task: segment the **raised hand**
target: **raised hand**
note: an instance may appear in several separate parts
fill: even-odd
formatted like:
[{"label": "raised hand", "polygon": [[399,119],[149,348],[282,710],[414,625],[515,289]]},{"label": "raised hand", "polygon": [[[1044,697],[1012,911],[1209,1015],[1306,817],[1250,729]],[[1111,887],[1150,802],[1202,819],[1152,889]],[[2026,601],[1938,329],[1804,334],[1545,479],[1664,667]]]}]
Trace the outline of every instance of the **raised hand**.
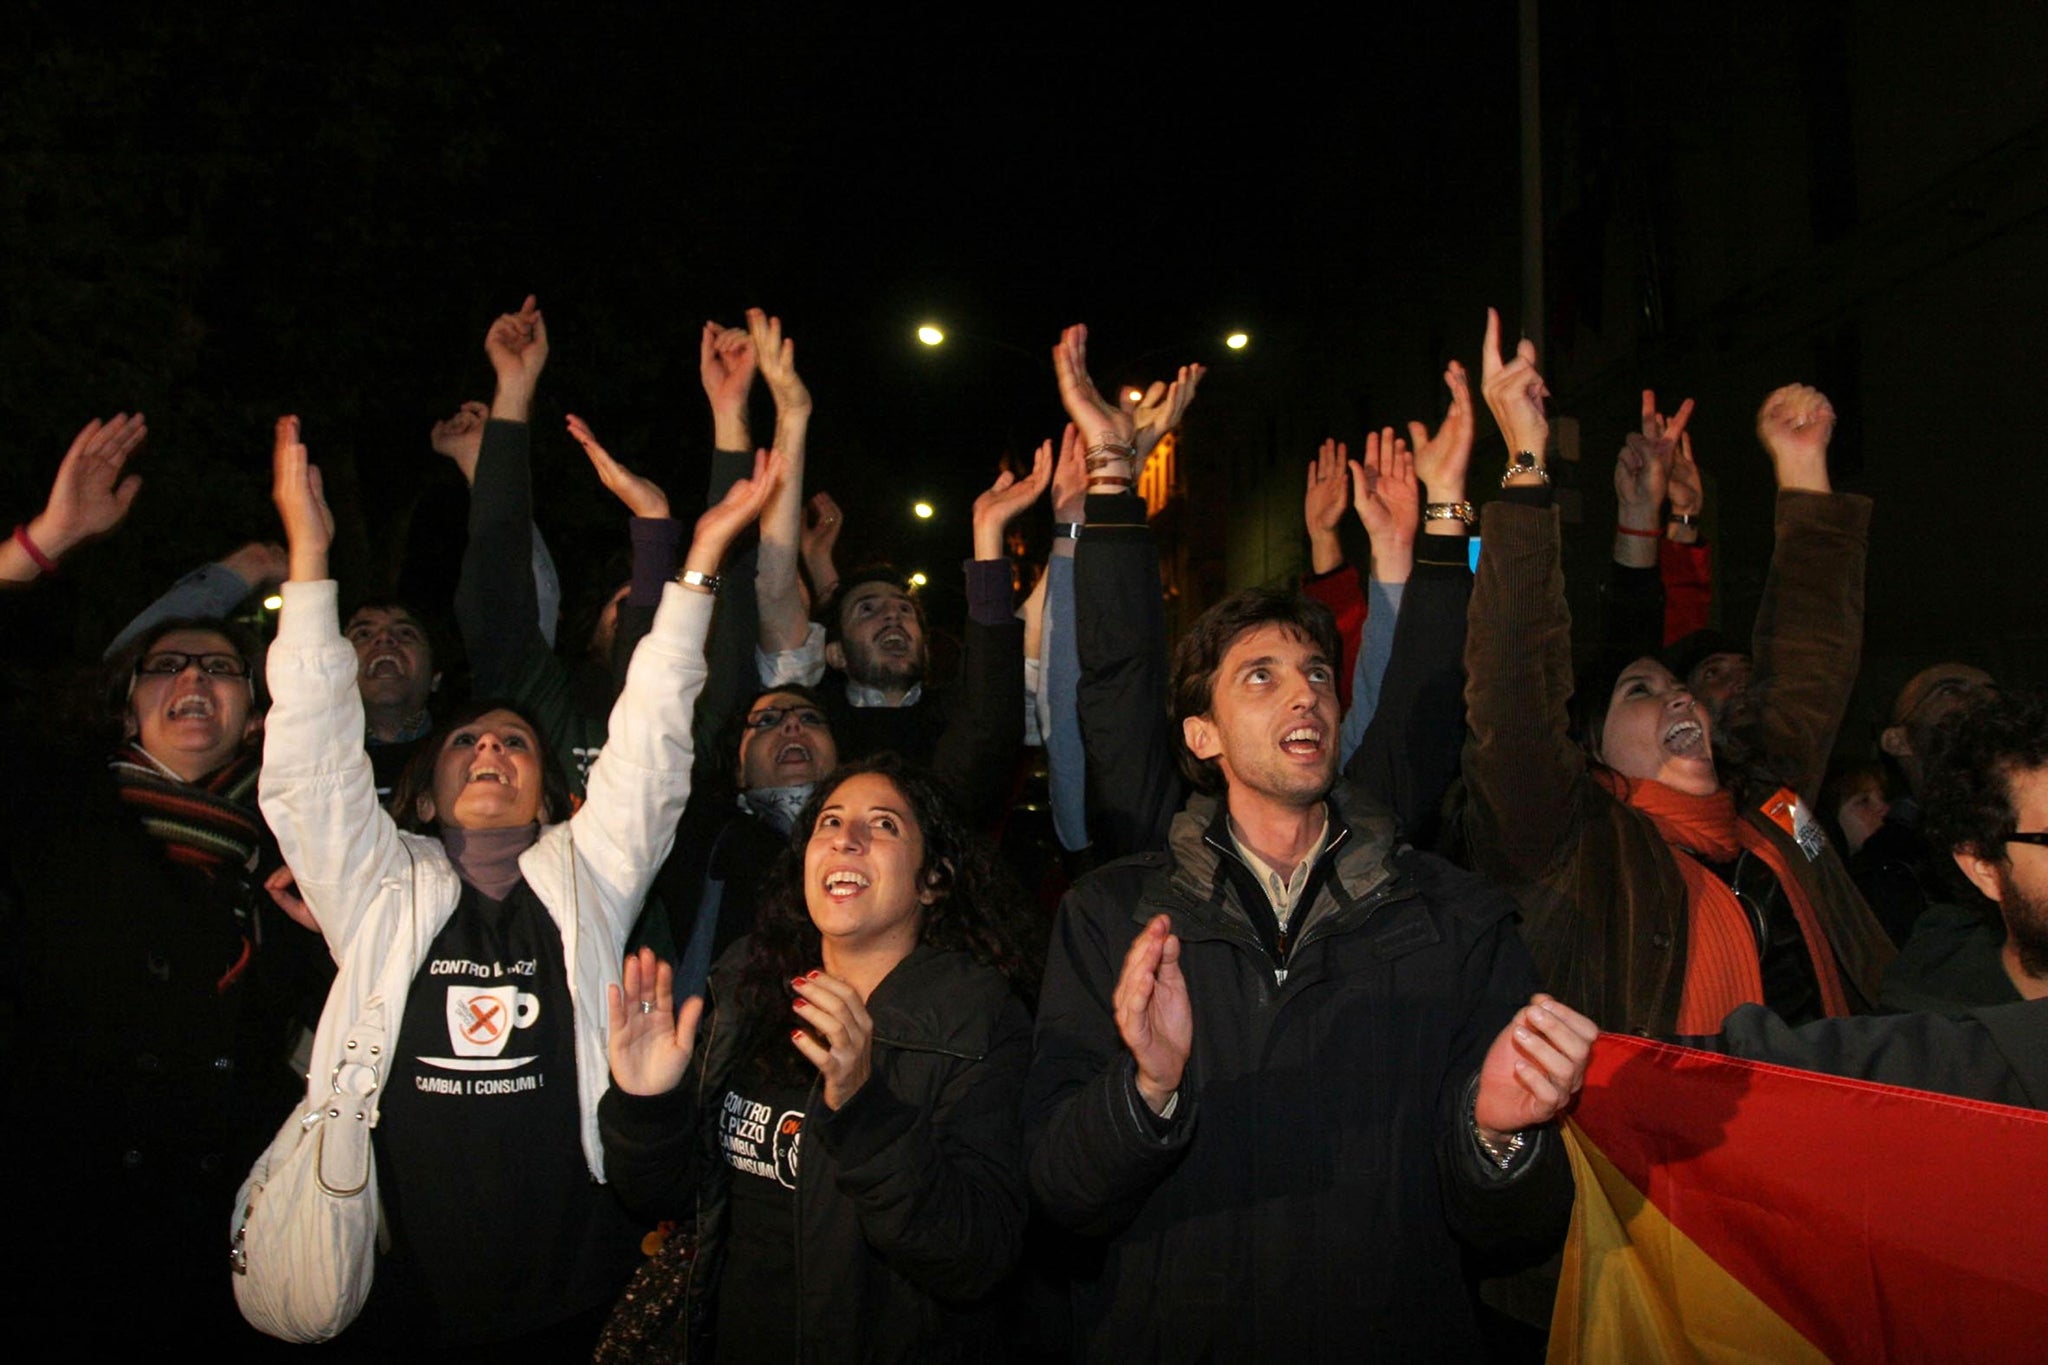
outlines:
[{"label": "raised hand", "polygon": [[139,414],[118,414],[108,421],[90,420],[75,436],[59,466],[45,508],[28,528],[36,546],[53,561],[88,538],[111,531],[127,516],[143,482],[138,474],[124,474],[124,468],[147,434],[145,419]]},{"label": "raised hand", "polygon": [[995,482],[975,500],[972,511],[974,556],[978,561],[1004,558],[1003,532],[1007,524],[1045,492],[1052,475],[1052,441],[1041,442],[1035,453],[1031,471],[1021,479],[1006,469],[1000,472]]},{"label": "raised hand", "polygon": [[1677,447],[1673,452],[1668,472],[1667,493],[1671,512],[1675,515],[1698,517],[1704,506],[1703,482],[1694,457],[1690,431],[1680,433]]},{"label": "raised hand", "polygon": [[1443,377],[1451,398],[1444,420],[1433,436],[1422,422],[1408,423],[1416,476],[1423,486],[1430,503],[1454,503],[1466,500],[1467,472],[1474,438],[1475,422],[1467,373],[1461,362],[1450,360]]},{"label": "raised hand", "polygon": [[1303,508],[1304,520],[1310,543],[1312,572],[1319,574],[1328,573],[1343,563],[1343,553],[1337,532],[1352,495],[1346,446],[1327,438],[1321,445],[1316,458],[1308,462]]},{"label": "raised hand", "polygon": [[1165,435],[1179,426],[1207,369],[1199,364],[1181,366],[1173,382],[1155,381],[1136,400],[1124,395],[1119,402],[1119,410],[1131,417],[1134,424],[1134,441],[1137,461],[1142,463]]},{"label": "raised hand", "polygon": [[[1105,400],[1088,374],[1086,349],[1087,329],[1082,323],[1065,328],[1052,354],[1061,400],[1070,420],[1078,427],[1086,448],[1110,447],[1120,450],[1133,449],[1137,418]],[[1192,398],[1192,387],[1187,388],[1187,397]]]},{"label": "raised hand", "polygon": [[1482,351],[1482,392],[1505,440],[1511,458],[1520,451],[1531,451],[1539,468],[1545,463],[1549,426],[1543,403],[1549,391],[1536,367],[1537,357],[1534,343],[1526,337],[1519,340],[1513,361],[1504,360],[1500,350],[1500,321],[1498,312],[1490,307]]},{"label": "raised hand", "polygon": [[696,524],[691,544],[685,556],[683,568],[714,576],[732,539],[761,515],[762,509],[788,472],[788,463],[779,452],[757,450],[752,477],[735,481],[720,500],[701,515]]},{"label": "raised hand", "polygon": [[435,452],[453,461],[468,482],[473,484],[483,431],[492,413],[489,405],[474,400],[463,403],[454,415],[436,422],[430,430],[430,445]]},{"label": "raised hand", "polygon": [[608,1025],[608,1055],[613,1080],[623,1092],[640,1097],[667,1094],[680,1083],[688,1067],[704,1002],[694,995],[676,1012],[673,997],[673,969],[645,946],[624,959],[621,982],[607,985]]},{"label": "raised hand", "polygon": [[498,316],[486,333],[485,348],[497,378],[497,388],[490,414],[503,420],[528,421],[532,398],[549,353],[546,325],[534,296],[528,295],[519,311]]},{"label": "raised hand", "polygon": [[1617,457],[1614,481],[1621,525],[1641,530],[1654,530],[1666,496],[1672,447],[1670,442],[1631,432],[1625,436],[1624,445]]},{"label": "raised hand", "polygon": [[567,431],[581,445],[605,487],[617,497],[635,518],[666,519],[671,514],[666,493],[654,482],[636,474],[617,462],[598,441],[587,423],[573,413],[566,418]]},{"label": "raised hand", "polygon": [[1667,416],[1659,411],[1654,390],[1645,389],[1642,393],[1642,403],[1640,415],[1640,430],[1642,435],[1653,440],[1662,440],[1676,444],[1686,429],[1695,406],[1692,398],[1685,399],[1674,414]]},{"label": "raised hand", "polygon": [[1193,1025],[1191,1002],[1180,966],[1181,942],[1170,930],[1170,918],[1164,914],[1153,917],[1131,943],[1113,997],[1113,1010],[1120,1037],[1137,1063],[1136,1083],[1140,1094],[1154,1114],[1161,1112],[1180,1085],[1192,1047]]},{"label": "raised hand", "polygon": [[1591,1020],[1545,994],[1538,994],[1510,1020],[1493,1042],[1482,1064],[1474,1114],[1476,1124],[1496,1143],[1517,1131],[1548,1122],[1565,1110],[1582,1087],[1588,1060],[1599,1030]]},{"label": "raised hand", "polygon": [[1077,523],[1085,520],[1085,501],[1089,482],[1085,465],[1084,449],[1078,426],[1068,421],[1063,430],[1060,450],[1055,466],[1052,482],[1053,515],[1056,522]]},{"label": "raised hand", "polygon": [[1767,397],[1758,413],[1756,433],[1773,460],[1779,488],[1830,492],[1826,457],[1837,417],[1826,395],[1810,386],[1795,384],[1782,387]]},{"label": "raised hand", "polygon": [[747,399],[756,371],[756,356],[753,339],[746,329],[724,327],[706,320],[700,338],[700,378],[714,417],[714,438],[718,449],[738,451],[749,448],[750,440],[746,419]]},{"label": "raised hand", "polygon": [[289,573],[289,563],[284,547],[274,542],[252,541],[241,546],[219,561],[221,566],[234,573],[253,590],[282,582]]},{"label": "raised hand", "polygon": [[334,518],[326,502],[320,469],[309,461],[307,450],[300,438],[299,418],[292,415],[280,416],[275,425],[273,455],[273,499],[285,528],[290,581],[319,581],[328,577],[328,555],[334,531]]},{"label": "raised hand", "polygon": [[783,337],[780,319],[766,315],[761,309],[747,309],[748,329],[760,373],[775,401],[779,423],[786,420],[807,418],[813,409],[811,395],[799,377],[795,367],[793,339]]},{"label": "raised hand", "polygon": [[1384,540],[1398,541],[1404,538],[1412,542],[1418,523],[1420,502],[1413,455],[1403,438],[1396,436],[1392,428],[1384,428],[1380,433],[1368,433],[1363,462],[1350,462],[1353,503],[1375,545]]},{"label": "raised hand", "polygon": [[791,982],[797,993],[791,1008],[807,1027],[792,1029],[792,1041],[797,1050],[819,1070],[824,1100],[829,1109],[838,1110],[868,1081],[872,1067],[872,1022],[857,991],[849,983],[822,971],[813,971]]}]

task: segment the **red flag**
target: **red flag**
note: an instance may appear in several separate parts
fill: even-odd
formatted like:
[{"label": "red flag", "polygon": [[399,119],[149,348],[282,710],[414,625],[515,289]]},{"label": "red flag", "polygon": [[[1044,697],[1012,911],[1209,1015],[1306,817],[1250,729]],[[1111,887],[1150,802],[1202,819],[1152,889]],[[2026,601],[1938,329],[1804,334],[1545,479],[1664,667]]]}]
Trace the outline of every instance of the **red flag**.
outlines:
[{"label": "red flag", "polygon": [[2048,1114],[1830,1076],[1621,1036],[1601,1036],[1567,1137],[1579,1188],[1552,1327],[1551,1360],[2038,1360],[2048,1356]]}]

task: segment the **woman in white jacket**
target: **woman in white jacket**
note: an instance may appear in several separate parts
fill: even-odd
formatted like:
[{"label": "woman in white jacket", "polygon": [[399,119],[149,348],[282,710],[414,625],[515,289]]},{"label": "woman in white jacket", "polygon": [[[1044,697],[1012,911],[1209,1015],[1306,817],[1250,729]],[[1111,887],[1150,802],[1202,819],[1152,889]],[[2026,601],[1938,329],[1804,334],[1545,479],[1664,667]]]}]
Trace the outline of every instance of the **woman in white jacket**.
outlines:
[{"label": "woman in white jacket", "polygon": [[576,814],[549,807],[543,750],[531,724],[512,708],[478,705],[422,750],[409,816],[436,834],[406,833],[378,806],[365,749],[355,650],[339,633],[335,583],[326,576],[333,522],[293,417],[277,423],[273,494],[289,537],[290,577],[269,666],[274,702],[267,727],[259,802],[340,970],[315,1040],[312,1075],[326,1077],[342,1063],[349,1024],[385,982],[384,1026],[396,1036],[374,1092],[377,1172],[389,1239],[364,1318],[350,1335],[386,1342],[505,1341],[586,1349],[637,1253],[637,1234],[606,1190],[595,1108],[607,1085],[605,987],[618,979],[624,939],[670,843],[689,790],[691,712],[705,680],[704,644],[720,560],[731,539],[757,517],[784,464],[768,454],[699,520],[680,581],[669,586],[610,718],[609,738]]}]

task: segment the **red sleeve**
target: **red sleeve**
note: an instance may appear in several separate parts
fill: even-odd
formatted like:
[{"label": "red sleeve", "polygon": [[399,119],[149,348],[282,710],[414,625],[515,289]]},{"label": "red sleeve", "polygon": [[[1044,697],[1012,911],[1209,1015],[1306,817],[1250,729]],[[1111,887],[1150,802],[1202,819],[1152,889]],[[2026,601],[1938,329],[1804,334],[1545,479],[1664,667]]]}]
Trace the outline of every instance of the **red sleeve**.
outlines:
[{"label": "red sleeve", "polygon": [[1338,682],[1341,708],[1347,712],[1351,704],[1352,680],[1368,609],[1367,599],[1358,573],[1348,565],[1341,565],[1323,574],[1304,574],[1301,587],[1304,594],[1328,607],[1335,616],[1341,642],[1342,657]]},{"label": "red sleeve", "polygon": [[1704,540],[1688,546],[1666,538],[1660,541],[1659,568],[1665,592],[1665,609],[1663,642],[1666,646],[1691,633],[1708,627],[1712,597],[1710,548]]}]

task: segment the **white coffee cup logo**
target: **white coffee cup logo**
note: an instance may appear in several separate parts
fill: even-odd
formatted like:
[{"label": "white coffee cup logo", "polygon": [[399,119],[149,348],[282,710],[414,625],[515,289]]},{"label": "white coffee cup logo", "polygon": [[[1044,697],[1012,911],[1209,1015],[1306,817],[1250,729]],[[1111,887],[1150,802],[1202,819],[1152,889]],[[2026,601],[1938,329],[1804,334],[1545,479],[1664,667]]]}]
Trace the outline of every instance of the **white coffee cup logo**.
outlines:
[{"label": "white coffee cup logo", "polygon": [[489,986],[455,985],[448,987],[446,1012],[452,1049],[457,1057],[497,1057],[503,1052],[513,1029],[530,1027],[538,1017],[541,1005],[537,996],[510,985]]}]

